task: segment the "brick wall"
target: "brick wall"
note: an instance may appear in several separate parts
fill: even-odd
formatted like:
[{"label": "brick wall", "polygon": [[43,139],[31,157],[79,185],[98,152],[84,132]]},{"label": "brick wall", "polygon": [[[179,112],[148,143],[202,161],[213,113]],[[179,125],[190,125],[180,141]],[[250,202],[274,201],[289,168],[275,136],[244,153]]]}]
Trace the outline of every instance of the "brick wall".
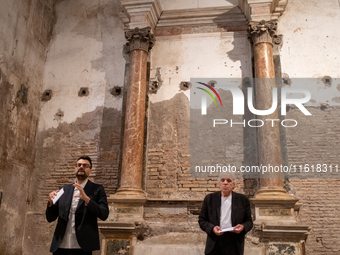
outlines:
[{"label": "brick wall", "polygon": [[[299,216],[302,224],[309,225],[312,229],[306,244],[306,250],[308,255],[319,255],[323,254],[332,255],[340,254],[340,242],[339,238],[340,232],[340,204],[339,173],[338,178],[289,178],[291,191],[299,200],[302,204]],[[340,129],[339,125],[340,111],[340,107],[332,107],[322,110],[319,108],[307,108],[313,116],[305,116],[297,109],[291,109],[287,114],[287,118],[298,120],[298,126],[294,128],[287,128],[287,141],[289,164],[307,164],[311,165],[322,164],[336,164],[340,166]]]},{"label": "brick wall", "polygon": [[39,0],[25,1],[6,0],[1,1],[0,16],[0,120],[0,189],[3,193],[0,212],[0,254],[23,254],[22,240],[26,216],[30,201],[29,194],[31,174],[34,170],[34,162],[35,152],[34,148],[36,137],[37,123],[39,116],[41,93],[43,85],[43,75],[47,46],[51,38],[55,19],[52,0],[45,1]]},{"label": "brick wall", "polygon": [[[215,179],[190,178],[189,164],[190,160],[190,151],[188,147],[189,141],[188,137],[180,133],[179,126],[182,122],[180,118],[181,112],[178,108],[183,107],[184,102],[179,102],[179,97],[172,102],[165,102],[163,106],[157,105],[157,111],[151,107],[151,122],[160,116],[164,123],[157,119],[155,123],[151,123],[148,130],[152,135],[148,143],[146,172],[146,190],[149,197],[160,198],[174,197],[197,198],[203,198],[205,194],[219,190]],[[296,196],[302,204],[299,216],[301,223],[313,227],[307,241],[306,246],[307,254],[340,254],[339,228],[340,224],[339,204],[340,190],[338,186],[339,178],[298,178],[296,176],[289,179],[287,184],[290,193]],[[286,128],[287,135],[288,163],[297,165],[304,164],[336,164],[340,166],[340,128],[337,123],[340,113],[339,108],[333,107],[324,109],[308,107],[313,116],[304,116],[299,109],[289,109],[286,119],[297,119],[298,125],[293,128]],[[253,196],[258,188],[258,181],[254,179],[236,179],[236,191]],[[233,139],[242,140],[242,133],[234,134]],[[168,109],[177,112],[177,119]],[[171,124],[165,123],[172,119]],[[163,112],[162,117],[158,110]]]}]

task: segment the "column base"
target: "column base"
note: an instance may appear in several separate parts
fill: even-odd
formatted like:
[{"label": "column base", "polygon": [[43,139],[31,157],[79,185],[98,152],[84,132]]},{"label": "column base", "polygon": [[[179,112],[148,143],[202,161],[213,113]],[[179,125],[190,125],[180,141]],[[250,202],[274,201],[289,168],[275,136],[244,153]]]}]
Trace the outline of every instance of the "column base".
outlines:
[{"label": "column base", "polygon": [[255,206],[255,219],[254,224],[263,225],[263,224],[280,225],[289,225],[297,223],[295,212],[295,205],[299,200],[294,198],[290,195],[282,188],[267,188],[265,189],[260,189],[257,194],[255,198],[249,199]]},{"label": "column base", "polygon": [[104,236],[102,240],[102,246],[101,244],[102,250],[101,255],[105,255],[120,254],[120,253],[128,255],[132,255],[133,250],[132,249],[136,242],[136,228],[135,224],[131,223],[120,223],[110,222],[104,221],[106,222],[99,222],[98,225],[101,232]]},{"label": "column base", "polygon": [[110,214],[109,217],[108,222],[122,223],[135,224],[139,224],[144,221],[143,216],[144,212],[143,208],[146,201],[146,194],[143,190],[139,189],[125,188],[120,188],[115,194],[108,197],[108,202],[110,210]]},{"label": "column base", "polygon": [[119,202],[123,200],[125,200],[131,202],[141,202],[145,203],[146,201],[147,200],[145,191],[141,189],[129,188],[119,188],[115,194],[111,195],[110,195],[109,199],[113,202]]},{"label": "column base", "polygon": [[115,193],[107,198],[110,212],[109,217],[106,221],[98,223],[100,231],[104,236],[102,247],[103,247],[101,255],[117,254],[123,252],[126,254],[132,255],[133,247],[136,242],[136,236],[144,231],[141,227],[142,223],[144,220],[143,216],[144,212],[144,205],[146,201],[146,194],[142,189],[125,188],[121,188]]},{"label": "column base", "polygon": [[305,241],[309,233],[310,229],[310,227],[305,225],[286,225],[282,226],[276,225],[263,224],[261,225],[255,225],[255,231],[262,242],[276,242],[274,241],[295,242],[300,243],[301,241]]},{"label": "column base", "polygon": [[267,252],[274,252],[278,250],[286,251],[293,255],[299,255],[304,254],[304,244],[311,229],[307,226],[298,224],[297,213],[299,209],[298,199],[294,198],[290,195],[282,188],[271,187],[267,187],[259,190],[255,198],[250,199],[251,203],[255,205],[255,215],[254,228],[256,236],[261,240],[259,241],[265,245]]},{"label": "column base", "polygon": [[280,254],[305,255],[305,243],[310,230],[310,227],[303,225],[285,225],[285,226],[262,224],[264,225],[255,225],[254,227],[256,235],[259,239],[260,243],[264,245],[266,252],[263,254],[277,254],[280,250]]},{"label": "column base", "polygon": [[278,187],[264,187],[266,188],[261,188],[258,192],[255,198],[256,199],[263,200],[261,199],[278,200],[290,200],[294,198],[289,194],[287,194],[286,190],[282,188]]}]

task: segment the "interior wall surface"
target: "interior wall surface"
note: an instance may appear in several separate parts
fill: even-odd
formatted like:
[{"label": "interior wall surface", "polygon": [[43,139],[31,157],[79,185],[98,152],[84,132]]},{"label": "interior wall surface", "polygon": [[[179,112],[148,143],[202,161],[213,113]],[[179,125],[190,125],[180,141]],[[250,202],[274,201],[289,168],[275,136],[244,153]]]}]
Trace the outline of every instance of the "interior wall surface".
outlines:
[{"label": "interior wall surface", "polygon": [[[149,95],[150,101],[148,115],[147,144],[145,186],[148,198],[153,199],[145,205],[144,214],[148,230],[135,247],[134,254],[155,254],[161,252],[167,252],[179,254],[203,254],[206,235],[198,226],[198,213],[201,206],[201,202],[206,194],[220,190],[216,179],[202,178],[190,178],[190,89],[198,84],[190,84],[190,78],[201,78],[208,82],[220,77],[235,78],[244,78],[252,76],[251,65],[251,46],[245,32],[223,32],[221,33],[208,33],[186,34],[178,36],[156,36],[156,42],[151,53],[150,87],[154,81],[158,82],[157,90],[151,91]],[[226,136],[230,137],[232,145],[227,152],[230,157],[236,159],[239,165],[244,159],[243,143],[244,135],[242,126],[234,130],[228,130]],[[235,192],[245,193],[243,179],[237,179]],[[222,97],[228,98],[224,102],[230,103],[230,110],[232,101],[231,93],[220,91]],[[247,245],[246,251],[250,251],[251,247]],[[214,110],[213,106],[207,110]],[[206,150],[214,149],[210,147]]]},{"label": "interior wall surface", "polygon": [[24,254],[50,254],[49,249],[52,239],[55,223],[47,223],[45,216],[45,211],[49,193],[66,184],[72,183],[75,179],[74,171],[77,158],[82,155],[89,155],[94,163],[90,177],[91,180],[104,186],[107,195],[113,194],[118,186],[118,170],[120,151],[122,102],[125,61],[122,53],[125,42],[123,26],[116,13],[116,2],[109,0],[84,0],[78,1],[66,0],[56,2],[55,11],[57,17],[54,29],[54,35],[49,45],[43,77],[43,98],[41,102],[41,112],[37,128],[36,143],[35,171],[30,180],[31,185],[30,194],[31,203],[26,218],[26,227],[24,239]]},{"label": "interior wall surface", "polygon": [[[313,0],[302,1],[290,0],[284,13],[280,19],[278,29],[280,34],[283,34],[283,45],[281,51],[281,59],[283,78],[314,78],[319,83],[305,86],[311,93],[312,97],[307,108],[313,116],[306,116],[298,109],[291,109],[285,118],[298,120],[297,128],[287,128],[287,144],[289,164],[302,165],[307,164],[311,165],[324,164],[339,165],[340,152],[339,131],[340,86],[338,81],[340,76],[340,48],[338,43],[340,39],[339,29],[340,25],[340,3],[336,0],[319,1]],[[339,209],[339,179],[333,178],[290,178],[290,192],[296,196],[302,204],[300,215],[301,224],[309,225],[311,230],[306,243],[306,254],[340,254],[339,228],[340,224]],[[330,79],[330,83],[325,83],[325,78]],[[299,87],[293,82],[291,86]]]},{"label": "interior wall surface", "polygon": [[30,178],[34,170],[35,144],[40,105],[41,90],[43,86],[43,73],[47,47],[52,36],[52,30],[55,18],[53,8],[53,1],[46,1],[34,0],[30,1],[2,0],[0,11],[0,126],[0,197],[2,196],[0,207],[0,254],[7,255],[12,255],[22,254],[22,243],[26,213],[32,201],[28,191],[31,186]]},{"label": "interior wall surface", "polygon": [[[206,193],[217,190],[215,182],[208,179],[202,180],[190,179],[190,88],[198,84],[189,84],[186,88],[182,82],[190,82],[190,78],[199,78],[213,80],[220,77],[235,78],[251,77],[251,47],[245,32],[223,32],[217,33],[186,34],[179,36],[160,36],[156,38],[156,42],[151,54],[151,70],[150,79],[159,81],[159,88],[156,93],[150,94],[150,106],[148,120],[147,161],[146,190],[149,197],[166,198],[181,198],[198,197],[203,198]],[[230,154],[241,154],[240,160],[243,160],[243,129],[239,128],[234,135],[235,139],[234,150]]]}]

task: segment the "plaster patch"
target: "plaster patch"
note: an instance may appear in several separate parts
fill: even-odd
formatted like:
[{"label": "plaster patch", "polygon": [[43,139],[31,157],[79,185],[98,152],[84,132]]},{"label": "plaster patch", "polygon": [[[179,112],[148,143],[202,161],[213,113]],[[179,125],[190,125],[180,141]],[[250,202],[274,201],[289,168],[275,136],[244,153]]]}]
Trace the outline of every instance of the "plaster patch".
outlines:
[{"label": "plaster patch", "polygon": [[331,100],[336,103],[340,103],[340,97],[336,97]]}]

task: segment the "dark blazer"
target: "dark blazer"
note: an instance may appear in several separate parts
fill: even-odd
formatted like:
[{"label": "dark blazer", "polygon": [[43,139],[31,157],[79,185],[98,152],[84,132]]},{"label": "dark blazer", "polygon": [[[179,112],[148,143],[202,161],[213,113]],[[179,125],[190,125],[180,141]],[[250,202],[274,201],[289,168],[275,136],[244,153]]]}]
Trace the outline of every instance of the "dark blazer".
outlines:
[{"label": "dark blazer", "polygon": [[[199,224],[201,229],[207,233],[207,239],[206,243],[205,254],[210,253],[213,249],[217,240],[218,236],[212,231],[215,226],[220,226],[221,199],[221,191],[218,192],[209,194],[205,197],[201,211],[199,217]],[[231,219],[233,227],[240,223],[244,226],[244,230],[240,234],[232,233],[225,233],[222,235],[229,234],[231,238],[235,238],[235,243],[237,243],[239,254],[243,255],[244,251],[244,238],[246,233],[252,229],[253,225],[251,214],[250,204],[249,200],[245,195],[233,192],[232,193],[232,202]]]},{"label": "dark blazer", "polygon": [[[80,198],[75,214],[75,230],[78,243],[82,250],[87,251],[99,250],[100,249],[98,228],[97,219],[98,218],[104,221],[108,218],[109,211],[106,194],[102,185],[96,184],[88,180],[84,190],[87,195],[90,199],[90,201],[86,207],[85,205],[85,201]],[[63,239],[67,225],[74,189],[73,184],[68,184],[64,186],[64,193],[60,198],[55,205],[46,208],[46,218],[48,222],[52,222],[58,218],[58,222],[54,234],[50,250],[52,253],[56,251]]]}]

